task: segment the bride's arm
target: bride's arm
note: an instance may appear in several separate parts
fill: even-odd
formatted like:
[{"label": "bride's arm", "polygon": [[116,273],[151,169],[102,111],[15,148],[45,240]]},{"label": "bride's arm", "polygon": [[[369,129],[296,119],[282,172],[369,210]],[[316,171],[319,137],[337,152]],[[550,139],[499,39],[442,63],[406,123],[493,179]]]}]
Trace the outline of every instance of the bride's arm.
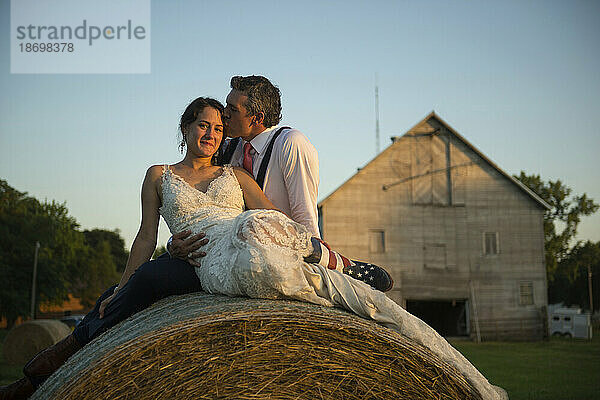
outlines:
[{"label": "bride's arm", "polygon": [[160,185],[160,177],[162,173],[160,166],[153,166],[148,169],[143,183],[141,192],[142,216],[140,227],[131,248],[126,266],[118,286],[117,290],[123,287],[127,282],[131,276],[139,266],[150,259],[156,247],[159,218],[159,209],[161,202],[159,195]]},{"label": "bride's arm", "polygon": [[248,209],[272,209],[282,212],[274,206],[271,201],[267,199],[264,193],[249,173],[242,168],[234,167],[234,172],[242,190],[247,210]]}]

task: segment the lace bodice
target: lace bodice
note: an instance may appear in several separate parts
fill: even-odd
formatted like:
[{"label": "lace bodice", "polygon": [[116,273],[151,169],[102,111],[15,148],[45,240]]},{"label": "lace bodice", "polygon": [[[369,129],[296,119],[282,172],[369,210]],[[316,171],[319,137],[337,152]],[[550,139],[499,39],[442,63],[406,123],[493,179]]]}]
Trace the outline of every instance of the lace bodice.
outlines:
[{"label": "lace bodice", "polygon": [[208,229],[224,219],[232,219],[243,211],[244,207],[243,193],[235,176],[231,165],[225,165],[220,176],[214,179],[209,185],[206,192],[199,191],[187,183],[184,179],[173,173],[168,166],[163,166],[162,183],[162,205],[159,210],[172,233],[180,232],[192,226],[196,226],[200,232]]}]

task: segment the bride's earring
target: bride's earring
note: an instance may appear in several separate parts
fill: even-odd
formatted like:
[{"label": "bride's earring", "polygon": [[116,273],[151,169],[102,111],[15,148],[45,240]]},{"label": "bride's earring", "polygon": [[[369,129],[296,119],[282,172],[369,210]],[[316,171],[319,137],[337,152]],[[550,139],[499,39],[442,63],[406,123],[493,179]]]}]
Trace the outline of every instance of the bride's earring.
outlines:
[{"label": "bride's earring", "polygon": [[184,152],[185,147],[186,143],[186,136],[187,135],[183,134],[183,138],[179,145],[180,151],[182,155]]}]

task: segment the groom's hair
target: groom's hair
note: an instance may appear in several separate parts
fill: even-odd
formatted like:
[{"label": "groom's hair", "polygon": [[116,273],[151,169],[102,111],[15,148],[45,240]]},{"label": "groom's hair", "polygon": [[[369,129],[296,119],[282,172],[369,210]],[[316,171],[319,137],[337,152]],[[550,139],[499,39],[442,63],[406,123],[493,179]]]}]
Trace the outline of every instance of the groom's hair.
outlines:
[{"label": "groom's hair", "polygon": [[248,99],[244,106],[250,116],[255,115],[262,111],[264,115],[263,125],[267,128],[277,125],[281,119],[281,95],[279,89],[270,82],[266,77],[253,75],[251,76],[233,76],[230,83],[232,89],[244,92]]}]

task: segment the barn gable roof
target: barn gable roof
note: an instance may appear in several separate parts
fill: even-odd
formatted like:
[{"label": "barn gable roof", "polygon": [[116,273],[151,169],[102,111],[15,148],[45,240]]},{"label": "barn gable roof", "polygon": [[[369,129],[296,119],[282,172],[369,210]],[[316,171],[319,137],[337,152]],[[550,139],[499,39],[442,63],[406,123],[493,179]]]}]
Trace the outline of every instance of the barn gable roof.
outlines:
[{"label": "barn gable roof", "polygon": [[[520,181],[504,171],[495,163],[486,156],[462,136],[438,115],[433,111],[424,118],[399,137],[392,137],[393,143],[385,149],[372,160],[367,163],[368,165],[387,151],[392,148],[398,139],[408,134],[420,125],[426,122],[432,118],[434,118],[459,140],[466,146],[503,176],[519,188],[523,192],[543,208],[548,210],[552,207],[533,191]],[[362,168],[361,167],[358,171],[343,183],[318,204],[322,205],[330,199],[334,194],[359,173]]]}]

